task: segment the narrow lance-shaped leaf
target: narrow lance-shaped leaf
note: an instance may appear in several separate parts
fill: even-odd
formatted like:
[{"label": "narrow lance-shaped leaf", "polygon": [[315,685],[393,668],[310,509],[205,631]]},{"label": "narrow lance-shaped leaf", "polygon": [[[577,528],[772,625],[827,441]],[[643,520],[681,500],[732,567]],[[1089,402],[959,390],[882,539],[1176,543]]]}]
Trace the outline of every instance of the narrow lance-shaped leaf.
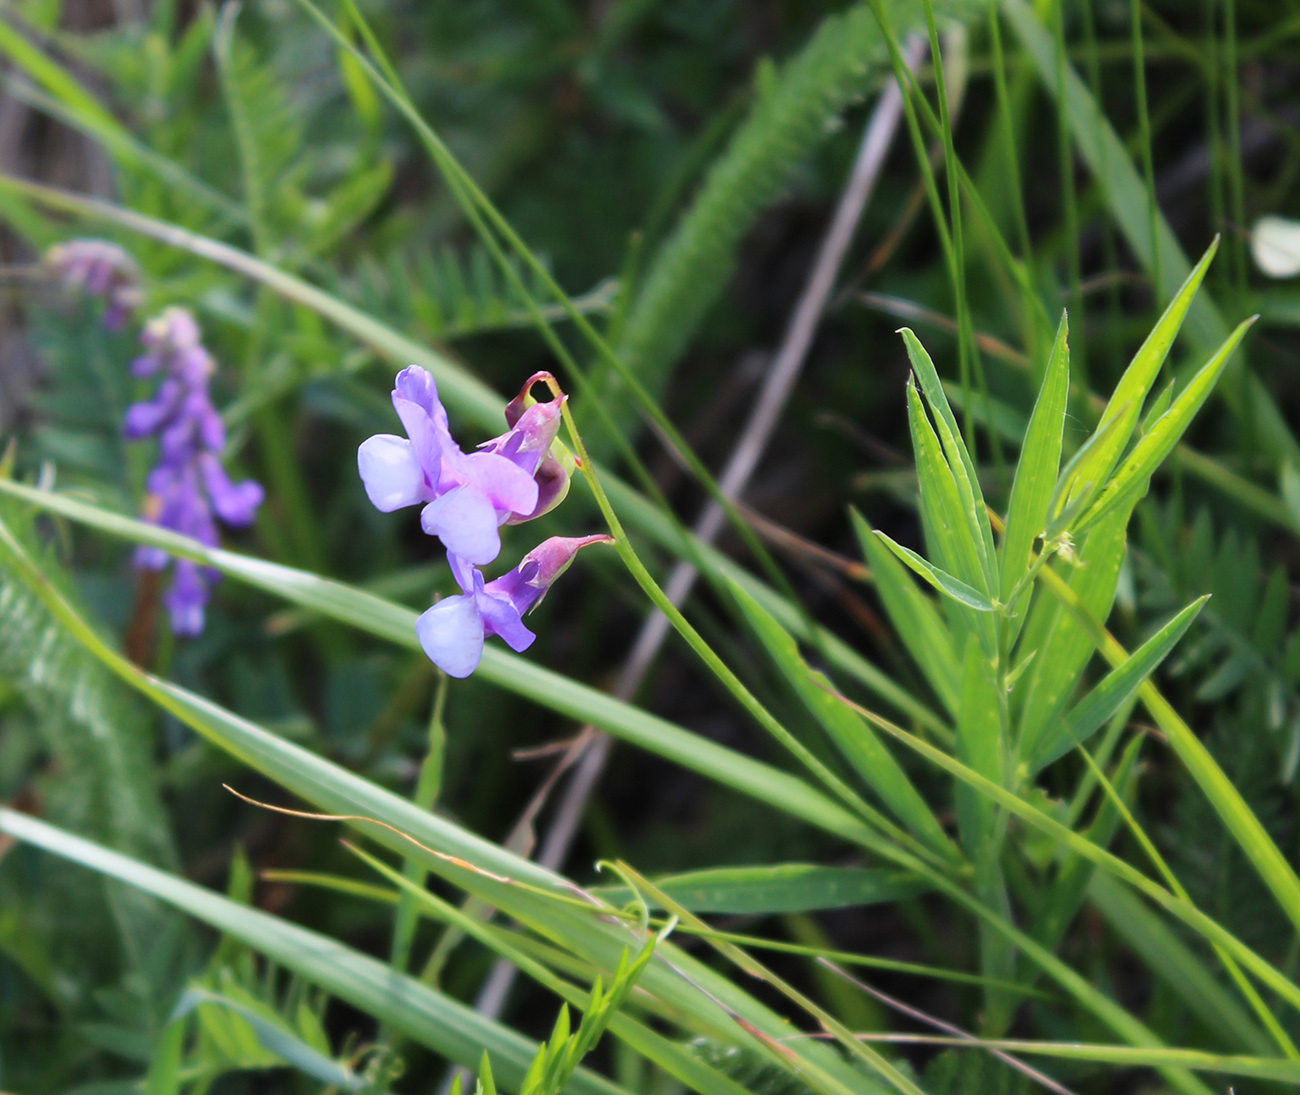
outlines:
[{"label": "narrow lance-shaped leaf", "polygon": [[1079,478],[1079,469],[1096,466],[1094,456],[1120,428],[1123,419],[1117,416],[1097,428],[1069,460],[1058,476],[1049,503],[1047,533],[1049,539],[1068,529],[1073,521],[1095,496],[1092,486],[1101,486],[1090,479],[1083,481]]},{"label": "narrow lance-shaped leaf", "polygon": [[1081,532],[1112,512],[1135,503],[1145,491],[1150,476],[1170,453],[1210,394],[1235,350],[1250,327],[1258,317],[1254,316],[1242,322],[1175,400],[1167,412],[1157,420],[1124,461],[1093,507],[1077,522],[1076,529]]},{"label": "narrow lance-shaped leaf", "polygon": [[850,509],[850,517],[861,548],[874,577],[874,584],[891,622],[909,653],[948,712],[954,715],[958,702],[958,682],[960,671],[951,633],[932,600],[920,590],[891,550],[875,537],[874,531],[856,509]]},{"label": "narrow lance-shaped leaf", "polygon": [[[1024,681],[1025,698],[1020,714],[1017,747],[1021,760],[1036,755],[1041,738],[1066,707],[1082,673],[1094,654],[1094,644],[1084,628],[1053,598],[1040,598],[1035,605],[1020,645],[1033,641],[1042,643]],[[1102,619],[1109,614],[1117,588],[1120,570],[1126,553],[1128,513],[1115,513],[1090,531],[1077,550],[1077,564],[1068,570],[1069,586],[1089,609]],[[1039,571],[1054,573],[1055,562]]]},{"label": "narrow lance-shaped leaf", "polygon": [[992,612],[995,607],[982,593],[930,563],[920,555],[894,541],[884,533],[877,530],[874,535],[884,542],[893,553],[912,570],[941,593],[966,606],[981,612]]},{"label": "narrow lance-shaped leaf", "polygon": [[908,356],[926,399],[934,414],[936,429],[960,496],[961,506],[989,588],[996,588],[993,580],[995,552],[990,525],[975,466],[951,409],[931,357],[910,328],[902,328],[899,332],[903,337]]},{"label": "narrow lance-shaped leaf", "polygon": [[1116,387],[1098,425],[1099,430],[1116,419],[1116,428],[1077,471],[1069,502],[1094,496],[1111,472],[1128,442],[1148,394],[1155,381],[1217,249],[1217,237],[1191,272],[1135,355]]},{"label": "narrow lance-shaped leaf", "polygon": [[1002,548],[1001,599],[1007,603],[1015,587],[1029,572],[1030,558],[1035,539],[1046,530],[1048,509],[1059,466],[1069,385],[1068,317],[1063,314],[1026,434],[1012,487]]},{"label": "narrow lance-shaped leaf", "polygon": [[986,570],[982,564],[979,538],[971,526],[961,492],[922,403],[913,379],[909,378],[907,387],[908,417],[918,476],[921,504],[928,521],[928,529],[934,536],[931,552],[941,566],[950,572],[963,584],[979,591],[986,600],[989,587]]},{"label": "narrow lance-shaped leaf", "polygon": [[1210,596],[1206,595],[1193,602],[1178,613],[1128,657],[1125,662],[1113,670],[1064,717],[1058,734],[1044,738],[1039,754],[1032,765],[1035,769],[1046,766],[1086,739],[1136,694],[1139,688],[1165,659],[1198,616]]}]

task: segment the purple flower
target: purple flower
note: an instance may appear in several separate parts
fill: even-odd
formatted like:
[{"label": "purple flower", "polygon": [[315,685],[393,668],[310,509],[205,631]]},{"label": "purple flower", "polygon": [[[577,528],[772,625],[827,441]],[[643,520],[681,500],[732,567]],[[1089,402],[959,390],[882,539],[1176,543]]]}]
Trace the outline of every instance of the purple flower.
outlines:
[{"label": "purple flower", "polygon": [[77,289],[104,300],[107,304],[102,321],[107,330],[118,330],[140,305],[142,296],[139,286],[139,271],[133,259],[121,248],[107,241],[91,239],[77,239],[50,247],[45,253],[44,264],[51,275],[69,289]]},{"label": "purple flower", "polygon": [[[509,432],[481,446],[499,452],[518,463],[533,475],[539,490],[537,505],[527,515],[511,514],[506,524],[519,524],[539,517],[558,506],[566,497],[577,462],[575,457],[557,438],[567,396],[560,392],[550,372],[537,372],[527,380],[516,397],[504,409]],[[540,404],[531,395],[533,385],[543,381],[557,393],[552,400]]]},{"label": "purple flower", "polygon": [[438,537],[449,552],[476,566],[493,562],[500,550],[499,527],[508,522],[528,519],[537,514],[542,496],[538,480],[539,469],[547,459],[559,425],[559,405],[554,401],[523,411],[507,432],[466,455],[451,436],[433,376],[414,364],[398,373],[391,401],[408,436],[376,435],[364,441],[358,451],[358,470],[370,500],[382,513],[422,503],[421,526],[427,534]]},{"label": "purple flower", "polygon": [[440,600],[420,616],[416,624],[417,637],[430,660],[451,677],[467,678],[479,664],[486,636],[498,635],[517,653],[529,648],[536,636],[522,623],[522,616],[540,603],[552,584],[571,563],[578,550],[592,543],[613,541],[607,534],[573,538],[551,537],[523,558],[518,567],[490,582],[485,582],[481,572],[467,561],[449,551],[448,562],[462,593]]},{"label": "purple flower", "polygon": [[[263,498],[262,486],[250,480],[232,484],[219,458],[225,443],[224,426],[210,399],[207,383],[215,365],[201,344],[199,328],[190,312],[173,306],[147,324],[140,340],[149,351],[132,364],[132,373],[139,378],[162,372],[162,380],[152,399],[134,404],[126,412],[123,429],[126,439],[136,441],[155,434],[159,440],[159,462],[146,481],[145,520],[216,548],[219,542],[214,515],[230,527],[250,525]],[[172,583],[164,599],[176,634],[197,635],[202,631],[209,586],[219,578],[218,572],[183,559],[176,561]],[[137,568],[162,570],[171,557],[160,548],[142,545],[134,555]]]}]

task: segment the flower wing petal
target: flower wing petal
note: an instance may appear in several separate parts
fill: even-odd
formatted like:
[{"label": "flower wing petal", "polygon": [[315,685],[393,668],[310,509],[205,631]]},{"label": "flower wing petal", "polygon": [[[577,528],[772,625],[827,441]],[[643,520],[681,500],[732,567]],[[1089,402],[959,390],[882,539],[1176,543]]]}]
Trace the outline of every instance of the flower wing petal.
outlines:
[{"label": "flower wing petal", "polygon": [[475,598],[484,623],[485,634],[500,636],[515,652],[521,652],[529,647],[537,636],[524,625],[519,612],[509,600],[486,593],[481,593]]},{"label": "flower wing petal", "polygon": [[370,501],[380,512],[389,512],[424,501],[428,496],[424,473],[411,442],[394,435],[382,434],[369,437],[358,449],[358,470]]},{"label": "flower wing petal", "polygon": [[420,615],[415,626],[417,636],[423,649],[431,661],[450,676],[457,678],[469,677],[481,660],[484,638],[483,621],[474,598],[470,596],[457,595],[445,598]]}]

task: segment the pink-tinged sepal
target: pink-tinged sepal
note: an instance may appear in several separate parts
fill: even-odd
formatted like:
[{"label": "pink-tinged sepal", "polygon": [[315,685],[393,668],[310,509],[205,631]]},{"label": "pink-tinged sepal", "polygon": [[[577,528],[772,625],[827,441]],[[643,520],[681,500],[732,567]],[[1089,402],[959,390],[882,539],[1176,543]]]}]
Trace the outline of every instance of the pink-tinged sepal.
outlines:
[{"label": "pink-tinged sepal", "polygon": [[594,543],[613,543],[613,538],[603,533],[581,537],[553,537],[544,541],[524,557],[515,569],[485,585],[485,589],[490,594],[507,598],[516,608],[521,616],[536,607],[546,595],[552,585],[568,568],[579,550]]}]

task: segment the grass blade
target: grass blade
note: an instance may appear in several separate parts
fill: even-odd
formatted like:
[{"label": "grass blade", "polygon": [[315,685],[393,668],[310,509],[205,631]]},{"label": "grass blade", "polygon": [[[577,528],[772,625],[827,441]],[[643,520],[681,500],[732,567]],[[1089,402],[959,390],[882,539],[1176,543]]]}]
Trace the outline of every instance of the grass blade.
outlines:
[{"label": "grass blade", "polygon": [[[571,950],[603,968],[613,970],[623,949],[634,941],[629,933],[602,915],[610,910],[576,894],[573,884],[319,756],[172,683],[148,674],[113,651],[52,587],[0,521],[0,544],[24,579],[79,642],[126,681],[216,746],[322,811],[349,819],[378,843],[410,859],[543,934],[562,939]],[[652,967],[644,973],[641,985],[710,1030],[722,1026],[747,1044],[762,1045],[786,1031],[785,1021],[724,978],[679,951],[673,951],[673,970]],[[837,835],[852,840],[856,834],[863,845],[907,867],[904,858],[857,819],[831,804],[842,819]],[[813,1045],[791,1052],[787,1067],[798,1068],[801,1061],[816,1061],[822,1070],[853,1075],[827,1047]],[[802,782],[772,768],[770,773],[797,786]],[[316,584],[324,580],[276,567],[290,577],[296,573]]]},{"label": "grass blade", "polygon": [[[876,868],[838,868],[799,863],[777,865],[710,869],[657,878],[653,884],[692,913],[721,913],[739,915],[772,915],[851,907],[902,900],[928,890],[929,886],[910,872]],[[590,891],[617,905],[633,900],[633,892],[626,887],[598,887]]]},{"label": "grass blade", "polygon": [[[1123,860],[1057,821],[1037,806],[995,783],[963,763],[874,713],[841,697],[841,701],[853,706],[877,727],[1022,820],[1060,843],[1063,848],[1077,853],[1130,885],[1213,943],[1220,945],[1263,983],[1275,991],[1294,1007],[1300,1008],[1300,987],[1226,929],[1188,901],[1174,894]],[[1029,952],[1023,937],[1016,935],[1017,945]]]},{"label": "grass blade", "polygon": [[[518,1084],[536,1052],[536,1044],[409,977],[397,974],[388,966],[326,937],[209,891],[187,881],[64,832],[28,816],[0,806],[0,832],[53,853],[140,889],[242,942],[336,996],[403,1031],[413,1039],[456,1062],[473,1067],[485,1049],[491,1054],[494,1069],[512,1088]],[[625,1090],[592,1073],[583,1071],[573,1078],[574,1090],[591,1095],[626,1095]]]},{"label": "grass blade", "polygon": [[[647,749],[843,837],[873,845],[878,839],[860,820],[797,777],[705,739],[604,693],[562,676],[504,650],[489,645],[477,672],[482,678],[582,722],[589,722],[632,744]],[[391,642],[418,650],[414,611],[370,593],[296,569],[213,548],[161,528],[105,511],[71,498],[29,488],[0,478],[0,491],[129,541],[156,545],[177,556],[193,559],[250,585]],[[140,687],[133,668],[127,681]],[[119,658],[112,667],[126,673]],[[71,622],[65,605],[64,624]]]},{"label": "grass blade", "polygon": [[1115,931],[1174,989],[1178,997],[1209,1029],[1255,1053],[1268,1054],[1274,1049],[1273,1042],[1227,990],[1206,970],[1200,958],[1131,892],[1104,873],[1094,873],[1088,888],[1088,897]]}]

